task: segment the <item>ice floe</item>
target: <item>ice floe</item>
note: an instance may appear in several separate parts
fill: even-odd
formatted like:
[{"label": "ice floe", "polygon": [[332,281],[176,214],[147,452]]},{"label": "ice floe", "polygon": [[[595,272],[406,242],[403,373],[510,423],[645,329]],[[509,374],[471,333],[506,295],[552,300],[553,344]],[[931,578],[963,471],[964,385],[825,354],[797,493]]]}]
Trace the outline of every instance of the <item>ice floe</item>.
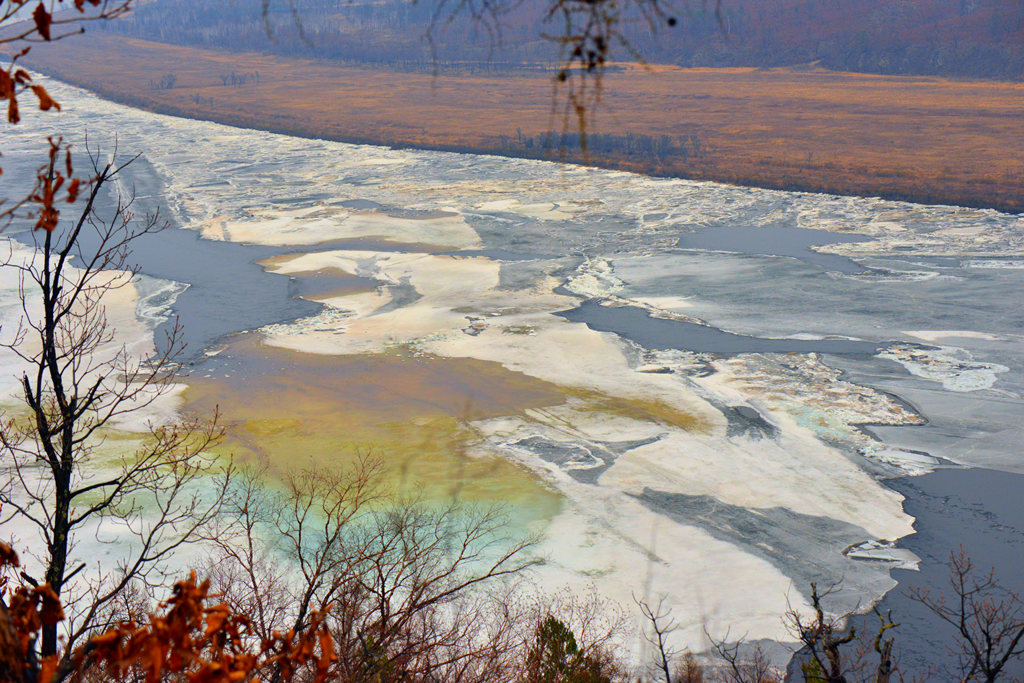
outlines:
[{"label": "ice floe", "polygon": [[450,249],[470,249],[482,246],[478,236],[466,223],[464,217],[457,214],[444,214],[413,218],[393,216],[377,211],[353,211],[335,207],[317,207],[307,209],[283,208],[254,210],[242,220],[223,218],[212,219],[203,226],[203,235],[207,238],[267,245],[313,245],[343,239],[385,238],[397,242],[415,242]]},{"label": "ice floe", "polygon": [[948,390],[958,392],[972,392],[991,388],[997,381],[999,374],[1007,372],[1009,368],[999,364],[975,361],[971,353],[965,349],[949,346],[930,348],[899,344],[891,346],[878,355],[898,362],[914,376],[938,382]]},{"label": "ice floe", "polygon": [[997,341],[1003,339],[1000,335],[996,335],[970,330],[914,330],[912,331],[906,331],[905,334],[933,343],[937,343],[941,339],[955,338],[966,339],[979,339],[993,341]]}]

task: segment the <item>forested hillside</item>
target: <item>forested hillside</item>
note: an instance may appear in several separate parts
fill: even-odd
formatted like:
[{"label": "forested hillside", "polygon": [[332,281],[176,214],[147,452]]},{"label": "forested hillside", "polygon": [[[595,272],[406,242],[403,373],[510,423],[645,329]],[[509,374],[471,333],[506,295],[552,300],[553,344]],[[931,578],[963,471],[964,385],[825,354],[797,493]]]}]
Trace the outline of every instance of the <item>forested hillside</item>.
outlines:
[{"label": "forested hillside", "polygon": [[[649,24],[638,16],[624,16],[619,26],[623,39],[649,62],[694,66],[784,66],[816,62],[829,69],[894,74],[919,74],[1019,80],[1024,77],[1024,2],[1014,0],[723,0],[717,14],[713,3],[691,0],[667,11],[678,20],[674,27],[663,26],[652,41]],[[410,69],[504,70],[546,66],[556,61],[558,46],[542,37],[545,33],[560,34],[561,25],[545,21],[546,2],[506,0],[478,5],[490,8],[482,22],[466,10],[453,17],[444,3],[413,3],[406,0],[303,0],[294,14],[288,2],[272,2],[264,19],[261,0],[239,0],[229,3],[196,3],[189,0],[160,0],[139,5],[131,17],[110,27],[137,37],[180,44],[364,63],[383,63]],[[611,55],[616,59],[633,59],[630,49],[618,44]],[[268,24],[275,40],[266,40]]]}]

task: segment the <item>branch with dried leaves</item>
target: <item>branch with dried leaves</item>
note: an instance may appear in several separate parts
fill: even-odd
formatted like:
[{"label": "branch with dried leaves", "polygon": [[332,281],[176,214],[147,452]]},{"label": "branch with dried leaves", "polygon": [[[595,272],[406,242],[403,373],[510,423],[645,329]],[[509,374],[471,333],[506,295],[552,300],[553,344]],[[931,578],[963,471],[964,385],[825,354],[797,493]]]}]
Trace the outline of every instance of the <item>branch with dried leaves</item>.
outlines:
[{"label": "branch with dried leaves", "polygon": [[[104,21],[122,16],[129,11],[131,0],[62,0],[0,0],[0,51],[9,45],[14,51],[8,63],[0,66],[0,102],[7,101],[7,123],[16,124],[21,120],[19,97],[31,91],[41,111],[60,110],[60,104],[54,100],[43,86],[33,82],[33,74],[18,66],[18,61],[30,52],[34,43],[55,41],[84,32],[83,22]],[[24,202],[5,206],[6,198],[0,198],[0,221],[7,217]]]},{"label": "branch with dried leaves", "polygon": [[301,634],[276,632],[253,647],[249,641],[250,619],[214,599],[208,581],[198,582],[194,573],[173,587],[171,597],[143,619],[122,621],[102,630],[76,651],[36,658],[34,642],[42,630],[65,619],[59,599],[49,586],[8,585],[11,571],[20,567],[19,557],[8,545],[0,542],[0,680],[16,683],[49,683],[64,680],[99,680],[103,679],[161,681],[170,677],[196,683],[212,683],[244,680],[271,666],[281,673],[280,680],[324,681],[336,656],[333,640],[320,613],[311,614],[308,627]]}]

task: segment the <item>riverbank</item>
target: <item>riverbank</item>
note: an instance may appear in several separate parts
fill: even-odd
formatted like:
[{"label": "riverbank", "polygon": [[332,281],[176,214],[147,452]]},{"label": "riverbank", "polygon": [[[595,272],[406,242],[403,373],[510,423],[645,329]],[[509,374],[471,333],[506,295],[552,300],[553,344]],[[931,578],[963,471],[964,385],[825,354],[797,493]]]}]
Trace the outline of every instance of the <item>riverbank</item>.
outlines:
[{"label": "riverbank", "polygon": [[408,73],[254,54],[235,54],[142,41],[94,31],[85,39],[69,39],[29,55],[28,65],[116,101],[151,111],[292,135],[350,142],[571,161],[645,173],[770,188],[865,196],[1015,211],[1024,211],[1024,84],[838,73],[815,69],[684,69],[675,67],[624,65],[607,74],[602,106],[592,114],[588,128],[591,144],[586,156],[573,147],[553,152],[542,148],[548,131],[562,129],[562,117],[553,110],[550,77],[535,73],[496,76]]}]

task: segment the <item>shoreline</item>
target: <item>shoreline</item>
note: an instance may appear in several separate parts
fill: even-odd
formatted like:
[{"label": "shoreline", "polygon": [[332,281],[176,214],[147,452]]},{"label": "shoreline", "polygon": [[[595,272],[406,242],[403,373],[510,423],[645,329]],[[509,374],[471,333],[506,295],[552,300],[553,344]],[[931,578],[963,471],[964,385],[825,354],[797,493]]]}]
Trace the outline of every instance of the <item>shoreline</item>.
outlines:
[{"label": "shoreline", "polygon": [[94,83],[80,82],[65,74],[46,73],[41,71],[45,75],[97,94],[113,102],[151,113],[269,133],[304,139],[383,147],[395,150],[414,150],[492,156],[511,159],[535,160],[605,170],[630,172],[654,178],[678,179],[696,182],[709,182],[741,188],[763,189],[806,194],[821,194],[862,199],[876,199],[933,206],[960,207],[995,211],[1012,214],[1024,214],[1024,200],[1006,202],[978,200],[967,197],[947,196],[928,191],[917,192],[909,191],[858,192],[855,188],[846,188],[825,183],[764,180],[729,174],[701,173],[661,173],[642,170],[642,164],[625,160],[619,161],[608,159],[561,158],[556,154],[514,154],[484,146],[449,144],[415,144],[389,141],[375,137],[341,136],[306,131],[295,128],[242,121],[230,116],[208,115],[204,116],[178,107],[156,104],[115,91],[108,90]]},{"label": "shoreline", "polygon": [[[602,106],[593,112],[588,155],[575,148],[550,153],[538,142],[559,124],[552,112],[551,85],[545,74],[480,77],[407,73],[256,54],[226,53],[132,39],[97,31],[84,40],[68,40],[25,62],[32,68],[116,102],[157,113],[304,138],[380,146],[544,160],[640,173],[646,175],[769,189],[986,209],[1015,213],[1024,212],[1024,176],[1017,162],[1024,152],[1024,107],[1021,84],[783,69],[685,69],[653,65],[649,70],[634,66],[607,74]],[[259,82],[225,87],[216,74],[223,69],[260,73]],[[155,81],[173,73],[176,84],[165,89]]]}]

